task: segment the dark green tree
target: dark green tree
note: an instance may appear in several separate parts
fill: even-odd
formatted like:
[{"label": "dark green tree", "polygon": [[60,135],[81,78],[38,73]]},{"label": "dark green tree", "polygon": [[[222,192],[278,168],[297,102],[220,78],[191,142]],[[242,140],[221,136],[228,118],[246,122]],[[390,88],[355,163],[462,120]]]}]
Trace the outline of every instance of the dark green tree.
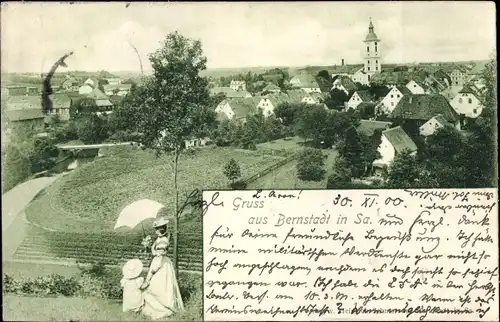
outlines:
[{"label": "dark green tree", "polygon": [[144,80],[143,89],[140,93],[140,99],[136,100],[139,105],[132,107],[135,112],[129,122],[135,123],[135,127],[141,135],[139,141],[144,147],[153,149],[158,156],[170,152],[173,156],[172,170],[173,174],[174,209],[173,232],[173,258],[176,271],[178,271],[178,226],[179,212],[178,173],[181,151],[185,146],[184,141],[191,138],[205,136],[216,127],[216,114],[211,106],[207,80],[200,76],[200,72],[206,69],[207,58],[203,55],[201,42],[187,38],[176,32],[167,35],[160,48],[148,56],[153,70],[153,76]]},{"label": "dark green tree", "polygon": [[306,148],[300,151],[297,157],[297,175],[299,179],[306,181],[320,181],[324,179],[326,172],[325,168],[324,170],[326,156],[323,154],[322,150],[313,148]]},{"label": "dark green tree", "polygon": [[93,144],[102,143],[109,135],[108,131],[107,120],[93,113],[85,114],[79,116],[76,122],[77,134],[79,139],[85,144]]},{"label": "dark green tree", "polygon": [[346,183],[350,183],[352,179],[352,171],[350,166],[348,162],[342,156],[337,156],[334,163],[333,168],[333,172],[328,178],[327,189],[339,189],[344,187]]},{"label": "dark green tree", "polygon": [[421,180],[421,175],[423,171],[422,167],[420,167],[415,157],[408,150],[396,155],[390,167],[389,167],[386,179],[387,179],[387,186],[390,188],[395,188],[399,189],[408,188],[413,188],[419,185],[419,181]]},{"label": "dark green tree", "polygon": [[345,136],[338,146],[338,151],[340,156],[342,157],[350,164],[353,177],[358,178],[362,176],[365,171],[365,159],[363,154],[364,148],[361,136],[358,134],[357,130],[354,126],[350,126],[345,132]]}]

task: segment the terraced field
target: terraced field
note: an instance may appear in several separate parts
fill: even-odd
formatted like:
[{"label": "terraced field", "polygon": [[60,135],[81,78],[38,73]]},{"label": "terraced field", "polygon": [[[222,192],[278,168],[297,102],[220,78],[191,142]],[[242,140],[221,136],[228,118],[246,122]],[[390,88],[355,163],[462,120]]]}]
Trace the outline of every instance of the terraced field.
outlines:
[{"label": "terraced field", "polygon": [[[32,226],[30,226],[28,235],[17,249],[14,255],[14,260],[25,260],[41,262],[63,262],[74,261],[84,263],[94,263],[103,262],[108,265],[123,265],[128,259],[139,258],[148,266],[151,258],[141,245],[142,235],[135,233],[124,234],[110,233],[84,234],[60,232],[51,232]],[[202,271],[202,233],[180,233],[179,238],[179,266],[180,270],[197,271]],[[171,248],[168,255],[172,256]]]}]

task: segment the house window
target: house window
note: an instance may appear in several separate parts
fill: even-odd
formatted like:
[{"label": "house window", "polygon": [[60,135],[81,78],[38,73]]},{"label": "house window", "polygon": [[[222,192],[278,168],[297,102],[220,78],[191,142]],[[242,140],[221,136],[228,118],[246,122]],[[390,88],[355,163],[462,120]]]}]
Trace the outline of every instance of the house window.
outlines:
[{"label": "house window", "polygon": [[391,102],[391,106],[394,106],[394,102]]},{"label": "house window", "polygon": [[397,98],[400,98],[400,96],[401,95],[397,94]]},{"label": "house window", "polygon": [[478,113],[477,112],[477,108],[474,108],[473,111],[474,114]]},{"label": "house window", "polygon": [[369,52],[369,46],[367,46],[367,52]]},{"label": "house window", "polygon": [[456,82],[456,85],[458,85],[458,82]]},{"label": "house window", "polygon": [[376,43],[375,46],[375,52],[379,51],[378,50]]},{"label": "house window", "polygon": [[378,71],[378,66],[374,67],[376,68],[376,71]]},{"label": "house window", "polygon": [[368,71],[370,71],[370,67],[368,65]]},{"label": "house window", "polygon": [[393,94],[391,94],[391,98],[393,98]]},{"label": "house window", "polygon": [[472,104],[472,99],[470,97],[468,100],[469,105],[470,104]]}]

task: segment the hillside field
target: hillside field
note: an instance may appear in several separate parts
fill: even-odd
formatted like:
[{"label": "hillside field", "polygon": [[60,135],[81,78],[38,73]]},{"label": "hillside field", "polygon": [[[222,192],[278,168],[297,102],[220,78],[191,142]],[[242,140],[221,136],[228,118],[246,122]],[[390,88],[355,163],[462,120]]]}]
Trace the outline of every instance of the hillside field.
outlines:
[{"label": "hillside field", "polygon": [[[172,215],[174,198],[172,186],[172,167],[171,156],[156,157],[148,152],[130,147],[115,147],[104,152],[104,157],[83,165],[56,182],[37,197],[25,210],[28,220],[41,226],[59,231],[85,233],[93,233],[112,230],[120,211],[129,203],[144,198],[155,200],[164,204],[167,216]],[[229,148],[206,147],[208,148],[196,150],[193,154],[181,154],[178,175],[179,193],[180,203],[194,189],[227,189],[229,182],[223,174],[223,166],[232,157],[239,162],[243,178],[250,176],[283,159],[282,156],[265,154],[258,151],[245,151]]]}]

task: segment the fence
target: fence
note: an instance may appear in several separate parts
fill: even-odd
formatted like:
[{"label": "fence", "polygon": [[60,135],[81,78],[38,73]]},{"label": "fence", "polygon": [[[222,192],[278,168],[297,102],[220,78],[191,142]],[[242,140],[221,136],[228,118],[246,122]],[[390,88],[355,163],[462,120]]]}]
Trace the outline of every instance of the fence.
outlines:
[{"label": "fence", "polygon": [[247,185],[266,175],[275,170],[283,166],[296,159],[297,158],[297,154],[295,154],[291,156],[274,164],[252,176],[245,179],[242,182]]}]

